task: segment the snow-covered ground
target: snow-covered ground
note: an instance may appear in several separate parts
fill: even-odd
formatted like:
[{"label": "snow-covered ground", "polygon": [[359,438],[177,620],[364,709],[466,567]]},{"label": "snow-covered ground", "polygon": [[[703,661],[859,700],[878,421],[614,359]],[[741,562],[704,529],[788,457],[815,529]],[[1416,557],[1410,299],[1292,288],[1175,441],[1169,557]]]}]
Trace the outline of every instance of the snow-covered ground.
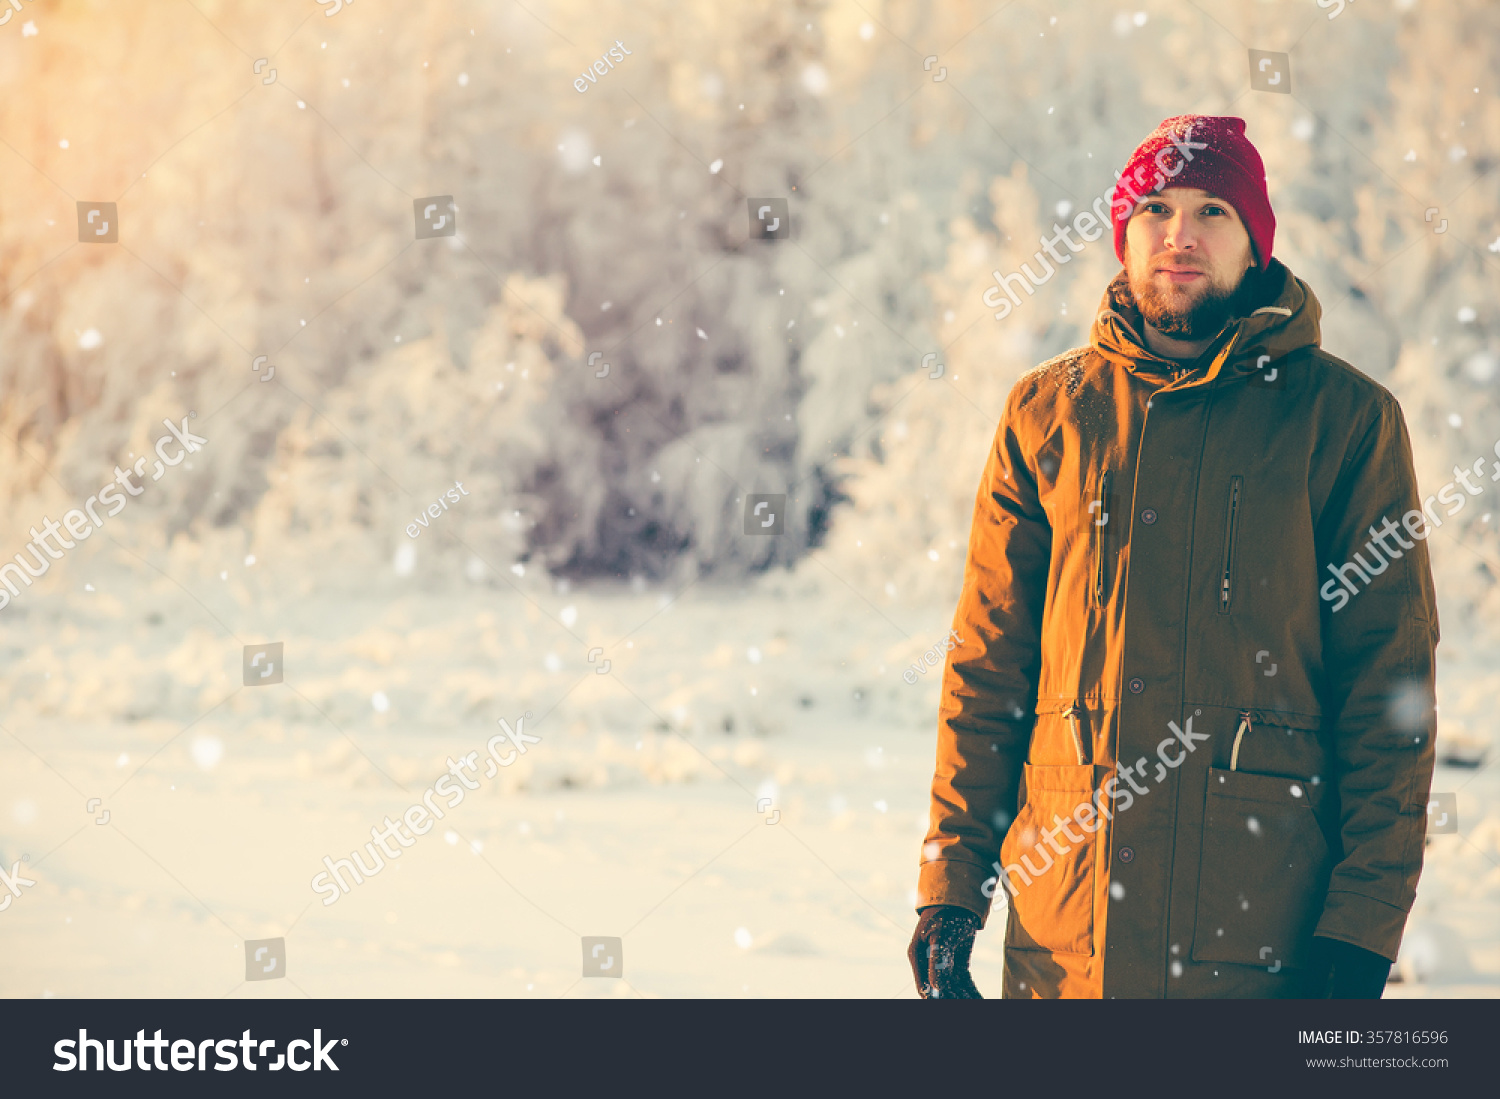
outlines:
[{"label": "snow-covered ground", "polygon": [[[0,994],[16,996],[221,995],[911,995],[904,954],[930,774],[934,681],[905,685],[899,670],[946,627],[945,613],[899,615],[912,642],[865,604],[694,588],[664,608],[664,592],[514,592],[501,586],[442,596],[398,590],[265,604],[251,569],[198,602],[161,577],[103,572],[89,569],[96,590],[50,600],[1,634],[13,660],[0,763],[0,852],[7,864],[28,854],[35,881],[0,919],[9,959]],[[484,751],[498,721],[528,712],[537,745],[477,789],[389,867],[326,908],[308,885],[326,855],[344,859],[387,814],[397,819],[446,768],[445,757]],[[624,981],[580,981],[580,936],[624,936]],[[242,687],[240,642],[284,641],[285,683]],[[287,938],[286,981],[244,984],[244,939]],[[997,935],[979,953],[980,982],[998,987]],[[213,619],[248,616],[270,632],[230,637]],[[574,638],[542,611],[572,623]]]},{"label": "snow-covered ground", "polygon": [[[900,672],[947,630],[949,608],[874,604],[840,582],[775,579],[737,590],[697,583],[671,601],[669,591],[493,585],[427,592],[385,578],[375,587],[278,600],[276,560],[181,585],[147,569],[112,568],[105,554],[78,564],[0,632],[9,672],[0,749],[0,857],[35,879],[0,917],[0,996],[913,996],[904,955],[931,768],[936,677],[903,683]],[[1437,789],[1459,789],[1463,834],[1435,836],[1409,939],[1408,977],[1390,995],[1500,995],[1500,819],[1493,770],[1441,772]],[[396,820],[462,754],[480,752],[479,787],[383,871],[326,907],[309,885],[325,857],[346,858],[387,815]],[[482,778],[486,740],[529,710],[525,731],[541,739],[511,766]],[[285,682],[265,687],[242,686],[242,644],[285,643]],[[623,980],[581,980],[582,936],[623,937]],[[287,979],[245,983],[244,941],[285,937]],[[980,935],[973,969],[981,990],[999,991],[1000,921]]]}]

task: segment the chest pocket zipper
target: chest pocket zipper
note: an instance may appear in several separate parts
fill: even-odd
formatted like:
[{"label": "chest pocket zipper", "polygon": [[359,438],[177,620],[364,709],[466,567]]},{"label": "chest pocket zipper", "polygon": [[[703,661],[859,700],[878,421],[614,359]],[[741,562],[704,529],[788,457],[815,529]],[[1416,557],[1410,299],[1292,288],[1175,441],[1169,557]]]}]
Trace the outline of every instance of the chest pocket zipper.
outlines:
[{"label": "chest pocket zipper", "polygon": [[1230,613],[1233,594],[1234,555],[1237,525],[1241,504],[1243,477],[1236,475],[1231,478],[1231,482],[1227,512],[1223,562],[1220,577],[1218,608],[1220,614]]},{"label": "chest pocket zipper", "polygon": [[1107,578],[1106,571],[1107,551],[1107,525],[1109,521],[1109,498],[1110,472],[1105,470],[1100,479],[1098,495],[1091,503],[1089,510],[1093,519],[1092,536],[1095,559],[1095,566],[1092,590],[1092,601],[1095,606],[1104,606]]}]

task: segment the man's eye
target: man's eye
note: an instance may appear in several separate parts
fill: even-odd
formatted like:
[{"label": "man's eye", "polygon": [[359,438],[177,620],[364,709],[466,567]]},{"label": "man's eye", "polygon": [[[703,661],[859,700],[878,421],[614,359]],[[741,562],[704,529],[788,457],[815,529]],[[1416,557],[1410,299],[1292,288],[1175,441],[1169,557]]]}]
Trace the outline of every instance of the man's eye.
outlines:
[{"label": "man's eye", "polygon": [[1215,205],[1211,205],[1204,208],[1203,213],[1210,216],[1219,216],[1224,215],[1228,212],[1221,206]]},{"label": "man's eye", "polygon": [[1164,204],[1158,203],[1149,203],[1146,208],[1147,212],[1154,214],[1159,214],[1168,212]]}]

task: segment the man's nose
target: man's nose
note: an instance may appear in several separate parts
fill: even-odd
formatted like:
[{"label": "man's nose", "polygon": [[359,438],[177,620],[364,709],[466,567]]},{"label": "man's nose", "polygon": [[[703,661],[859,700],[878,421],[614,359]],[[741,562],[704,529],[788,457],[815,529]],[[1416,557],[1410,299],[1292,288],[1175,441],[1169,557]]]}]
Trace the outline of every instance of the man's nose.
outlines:
[{"label": "man's nose", "polygon": [[1196,237],[1189,220],[1184,213],[1178,212],[1167,224],[1163,244],[1168,250],[1179,251],[1191,251],[1195,249],[1196,243]]}]

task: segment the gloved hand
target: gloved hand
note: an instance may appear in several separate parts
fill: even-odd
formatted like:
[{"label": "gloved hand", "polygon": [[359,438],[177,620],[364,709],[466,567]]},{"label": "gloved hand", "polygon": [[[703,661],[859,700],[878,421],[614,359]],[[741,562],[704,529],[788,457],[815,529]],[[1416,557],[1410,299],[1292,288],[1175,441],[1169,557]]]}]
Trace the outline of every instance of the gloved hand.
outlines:
[{"label": "gloved hand", "polygon": [[1343,999],[1381,999],[1391,966],[1391,962],[1382,956],[1345,942],[1321,937],[1314,937],[1314,967],[1328,971],[1322,998]]},{"label": "gloved hand", "polygon": [[979,916],[958,906],[936,905],[920,908],[918,924],[908,950],[918,992],[924,998],[982,998],[969,975],[970,952],[980,923]]}]

